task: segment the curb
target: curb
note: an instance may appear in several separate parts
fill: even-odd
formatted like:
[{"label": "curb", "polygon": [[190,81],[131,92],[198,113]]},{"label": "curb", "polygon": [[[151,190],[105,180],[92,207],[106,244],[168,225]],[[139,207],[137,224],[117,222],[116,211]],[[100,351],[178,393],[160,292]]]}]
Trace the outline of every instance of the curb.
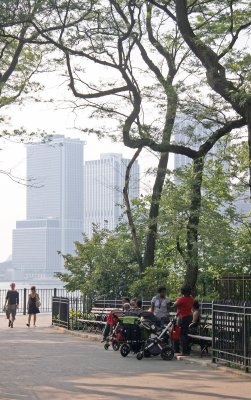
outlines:
[{"label": "curb", "polygon": [[80,331],[76,331],[68,330],[64,328],[52,325],[51,328],[54,330],[58,331],[59,333],[66,334],[73,336],[78,337],[82,339],[87,340],[98,342],[101,342],[102,338],[102,335],[100,335],[84,333]]},{"label": "curb", "polygon": [[194,364],[206,367],[222,372],[234,375],[236,375],[245,379],[250,380],[251,378],[251,374],[245,372],[237,369],[231,368],[217,364],[215,364],[208,360],[204,360],[200,358],[176,356],[177,361],[182,361],[186,362],[190,364]]}]

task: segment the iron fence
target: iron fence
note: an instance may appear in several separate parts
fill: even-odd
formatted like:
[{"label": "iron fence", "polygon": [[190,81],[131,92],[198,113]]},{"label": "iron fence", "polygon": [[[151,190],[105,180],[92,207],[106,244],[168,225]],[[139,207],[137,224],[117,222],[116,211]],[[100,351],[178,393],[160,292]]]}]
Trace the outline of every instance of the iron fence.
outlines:
[{"label": "iron fence", "polygon": [[80,328],[79,319],[90,319],[90,320],[94,318],[94,316],[90,314],[92,307],[92,300],[86,296],[74,297],[76,296],[71,296],[67,297],[52,297],[52,324],[74,330]]},{"label": "iron fence", "polygon": [[228,364],[228,366],[242,369],[249,373],[251,366],[251,302],[218,301],[213,303],[213,339],[212,354],[213,362],[224,362]]},{"label": "iron fence", "polygon": [[[36,289],[41,301],[40,313],[52,313],[52,297],[65,297],[80,298],[80,291],[73,292],[69,292],[65,289],[55,288],[44,288],[40,289]],[[27,311],[27,304],[29,292],[28,288],[18,289],[19,297],[19,309],[16,311],[25,315]],[[8,289],[0,289],[0,313],[2,307],[2,313]]]},{"label": "iron fence", "polygon": [[52,300],[52,324],[68,329],[69,329],[69,298],[61,297],[53,297]]},{"label": "iron fence", "polygon": [[205,316],[211,317],[212,315],[213,302],[211,301],[200,301],[200,306],[201,314]]}]

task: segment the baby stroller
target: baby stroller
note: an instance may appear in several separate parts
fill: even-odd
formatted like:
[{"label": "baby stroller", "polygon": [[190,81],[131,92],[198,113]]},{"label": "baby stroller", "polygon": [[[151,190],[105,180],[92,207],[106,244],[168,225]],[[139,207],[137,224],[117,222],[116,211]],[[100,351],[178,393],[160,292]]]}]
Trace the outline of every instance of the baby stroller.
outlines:
[{"label": "baby stroller", "polygon": [[122,342],[124,341],[124,338],[122,334],[122,326],[119,321],[119,317],[120,318],[124,315],[123,311],[117,311],[114,313],[112,313],[108,316],[109,320],[107,319],[111,327],[111,331],[104,345],[105,350],[108,350],[110,346],[111,345],[114,351],[118,351]]},{"label": "baby stroller", "polygon": [[141,330],[139,325],[140,320],[137,316],[124,316],[118,318],[118,323],[115,328],[113,333],[111,339],[112,346],[115,351],[120,349],[120,352],[123,357],[127,357],[130,352],[137,353],[139,352],[144,342],[141,337]]},{"label": "baby stroller", "polygon": [[141,349],[137,354],[137,360],[141,360],[145,357],[157,356],[160,355],[163,360],[170,361],[174,358],[174,351],[170,345],[168,344],[169,340],[169,332],[172,326],[172,321],[162,330],[159,326],[155,324],[151,321],[143,319],[140,324],[141,330],[148,332],[149,337],[145,341]]}]

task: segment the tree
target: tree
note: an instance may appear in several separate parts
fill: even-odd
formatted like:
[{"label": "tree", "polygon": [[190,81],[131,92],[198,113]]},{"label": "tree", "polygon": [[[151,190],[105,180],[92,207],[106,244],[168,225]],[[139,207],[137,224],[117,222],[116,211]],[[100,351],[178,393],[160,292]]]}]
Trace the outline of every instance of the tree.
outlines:
[{"label": "tree", "polygon": [[30,34],[30,24],[27,22],[34,17],[40,5],[40,1],[17,1],[1,0],[0,25],[0,108],[11,104],[19,99],[22,94],[32,90],[34,93],[39,87],[38,83],[32,81],[33,75],[38,72],[42,62],[42,58],[43,50],[34,45],[31,45],[29,38]]},{"label": "tree", "polygon": [[[4,111],[4,107],[10,106],[15,103],[21,104],[24,99],[27,95],[32,93],[32,98],[37,100],[37,93],[42,88],[40,84],[34,80],[34,76],[41,72],[49,69],[43,65],[43,58],[46,54],[46,49],[39,47],[29,41],[31,30],[29,21],[41,10],[41,0],[32,1],[24,0],[20,1],[14,0],[2,0],[0,6],[0,109]],[[1,128],[0,138],[5,140],[26,143],[31,141],[35,138],[45,139],[45,132],[28,132],[24,128],[20,127],[12,131]],[[35,182],[29,181],[13,175],[11,171],[0,170],[0,173],[4,174],[15,182],[20,184],[36,186]],[[0,118],[1,123],[7,123],[3,113]]]},{"label": "tree", "polygon": [[[46,19],[40,18],[32,22],[41,39],[36,38],[36,42],[45,41],[62,52],[66,62],[71,90],[76,97],[95,109],[95,116],[118,118],[121,129],[124,144],[132,148],[148,147],[161,154],[153,188],[151,205],[149,212],[147,239],[143,258],[137,255],[140,271],[154,264],[160,200],[166,175],[167,162],[170,152],[186,155],[194,160],[194,183],[191,195],[190,218],[187,225],[187,249],[186,253],[187,265],[186,281],[195,287],[198,269],[198,258],[197,247],[200,210],[200,191],[204,159],[207,153],[221,137],[246,124],[246,117],[236,119],[231,116],[226,105],[211,99],[209,106],[198,99],[193,105],[197,110],[197,118],[205,125],[210,125],[211,131],[197,150],[191,147],[170,142],[178,109],[183,111],[181,106],[193,90],[196,95],[195,87],[183,85],[188,75],[194,80],[198,71],[198,66],[194,64],[190,52],[185,46],[178,30],[177,19],[167,6],[172,2],[165,2],[164,6],[157,2],[113,1],[108,4],[94,1],[77,3],[70,1],[66,4],[58,1],[55,7],[51,6],[51,13]],[[86,79],[86,74],[80,66],[83,59],[86,70],[94,64],[103,69],[105,78],[101,84],[90,82]],[[156,107],[151,120],[147,111],[149,107]],[[135,250],[137,247],[135,229],[132,227]],[[84,10],[85,14],[78,18],[77,8]],[[205,80],[201,80],[203,87],[208,90]],[[213,110],[213,117],[209,114],[208,110]],[[76,103],[76,107],[81,107],[81,103]],[[200,117],[201,109],[205,109]],[[102,135],[106,132],[102,127]],[[145,83],[145,76],[149,83]],[[207,101],[212,94],[210,92]]]},{"label": "tree", "polygon": [[83,243],[76,242],[76,256],[70,255],[64,255],[65,262],[65,266],[67,273],[57,273],[58,277],[65,283],[65,288],[71,291],[80,290],[91,298],[95,298],[104,296],[107,298],[117,298],[128,294],[130,285],[138,275],[135,256],[131,250],[131,242],[130,237],[121,225],[119,232],[110,232],[106,230],[100,230],[95,226],[92,239],[88,239],[85,235]]},{"label": "tree", "polygon": [[[179,184],[175,184],[172,179],[167,179],[164,188],[160,209],[158,237],[156,251],[155,268],[147,267],[143,273],[139,274],[136,258],[132,249],[132,240],[128,224],[122,222],[114,232],[99,229],[95,226],[92,240],[84,237],[84,243],[76,243],[76,256],[68,255],[64,256],[67,273],[58,275],[70,291],[79,289],[93,298],[103,296],[107,297],[111,296],[116,297],[127,295],[143,297],[149,299],[155,292],[158,285],[165,284],[168,288],[169,295],[174,298],[178,295],[186,268],[186,261],[184,255],[180,249],[185,247],[187,224],[189,218],[190,196],[191,185],[193,185],[193,169],[191,165],[176,171]],[[233,156],[231,147],[227,147],[223,160],[210,157],[205,162],[202,190],[201,212],[198,239],[199,271],[198,280],[198,294],[202,297],[215,297],[214,279],[218,278],[221,274],[250,272],[250,227],[245,217],[236,212],[235,205],[236,193],[239,189],[237,181],[233,183],[237,187],[230,194],[229,189],[229,184],[236,172],[230,168],[226,174],[226,159],[229,164],[231,158],[236,160],[236,155]],[[147,196],[133,203],[135,222],[138,228],[139,241],[142,251],[146,238],[145,233],[148,223],[148,215],[151,202],[151,196]],[[247,145],[238,144],[238,159],[242,158],[246,160],[242,170],[246,170],[248,156]],[[222,156],[225,143],[218,149]],[[179,245],[176,244],[179,236]]]},{"label": "tree", "polygon": [[250,162],[249,169],[250,174],[249,183],[251,191],[251,104],[250,81],[250,60],[251,62],[250,49],[246,44],[246,40],[242,44],[242,39],[246,34],[247,40],[250,36],[251,18],[251,10],[249,1],[238,1],[234,0],[214,1],[209,2],[188,0],[162,1],[148,0],[153,4],[162,10],[177,23],[180,32],[188,47],[198,59],[205,70],[208,84],[225,102],[231,106],[233,111],[242,116],[248,129],[249,158]]}]

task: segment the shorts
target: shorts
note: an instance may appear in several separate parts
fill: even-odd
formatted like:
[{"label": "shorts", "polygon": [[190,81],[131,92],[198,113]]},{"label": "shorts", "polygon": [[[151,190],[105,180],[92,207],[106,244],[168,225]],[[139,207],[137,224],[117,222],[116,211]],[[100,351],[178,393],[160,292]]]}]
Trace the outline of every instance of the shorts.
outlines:
[{"label": "shorts", "polygon": [[16,316],[17,308],[15,304],[13,305],[7,305],[6,312],[7,319],[8,319],[10,318],[10,314],[12,316],[12,320],[14,321]]}]

